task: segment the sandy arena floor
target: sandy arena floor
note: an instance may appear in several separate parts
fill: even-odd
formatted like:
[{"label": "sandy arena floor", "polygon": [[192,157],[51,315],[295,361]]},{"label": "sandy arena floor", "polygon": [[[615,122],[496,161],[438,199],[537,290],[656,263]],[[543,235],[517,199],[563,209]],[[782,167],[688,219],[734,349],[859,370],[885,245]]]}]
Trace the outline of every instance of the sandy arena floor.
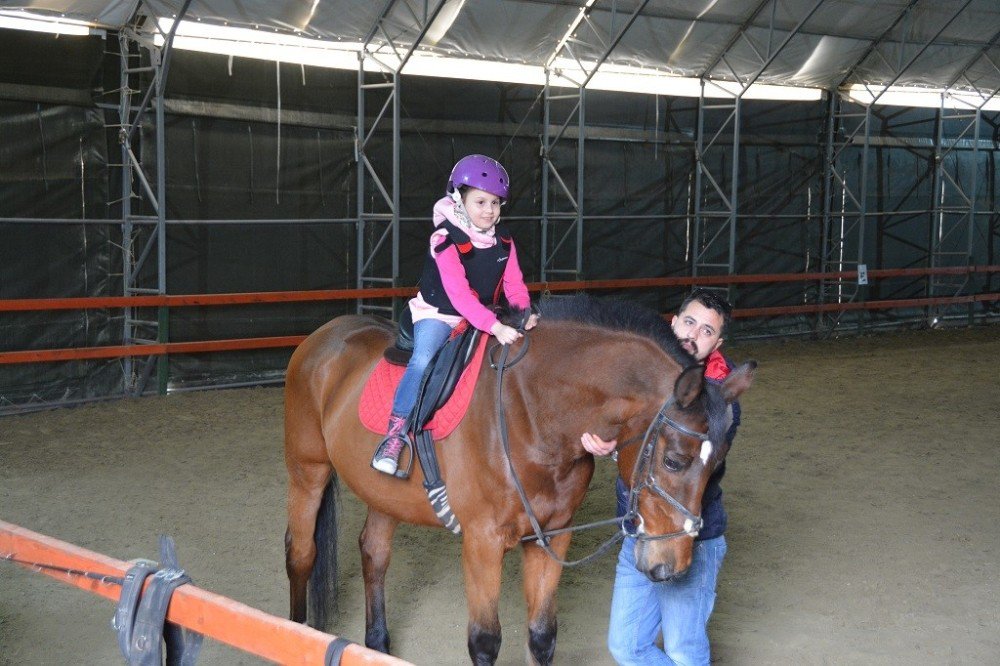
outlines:
[{"label": "sandy arena floor", "polygon": [[[725,486],[730,519],[729,546],[711,626],[715,661],[726,664],[996,664],[1000,649],[1000,396],[1000,328],[920,332],[831,341],[734,345],[729,351],[736,360],[759,359],[758,381],[743,400],[744,422],[733,450]],[[156,556],[156,534],[168,533],[176,539],[181,562],[199,585],[282,617],[288,611],[283,552],[285,474],[282,457],[282,390],[263,387],[131,400],[0,419],[0,519],[122,559]],[[468,663],[458,541],[441,530],[402,527],[398,533],[387,587],[390,632],[396,656],[419,664]],[[122,662],[110,624],[112,603],[0,561],[0,664],[113,664]],[[557,664],[611,664],[604,646],[614,561],[609,555],[595,564],[565,572],[561,586]],[[364,516],[360,504],[345,490],[342,532],[342,607],[338,633],[362,641],[365,615],[356,538]],[[523,664],[525,635],[518,555],[507,558],[501,614],[504,630],[501,664]],[[608,517],[613,511],[613,465],[601,461],[579,521]],[[256,659],[207,641],[201,664],[252,664]],[[583,555],[604,537],[590,533],[576,540],[571,554]]]}]

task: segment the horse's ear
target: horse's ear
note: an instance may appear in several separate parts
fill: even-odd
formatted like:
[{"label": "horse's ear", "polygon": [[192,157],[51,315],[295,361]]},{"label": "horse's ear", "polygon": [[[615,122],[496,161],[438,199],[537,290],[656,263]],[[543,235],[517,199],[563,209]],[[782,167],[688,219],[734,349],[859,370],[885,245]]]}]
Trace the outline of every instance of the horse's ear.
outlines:
[{"label": "horse's ear", "polygon": [[750,387],[753,382],[757,365],[756,361],[751,360],[739,366],[730,373],[724,381],[722,385],[722,394],[726,403],[733,403]]},{"label": "horse's ear", "polygon": [[696,400],[703,390],[705,381],[704,374],[704,367],[700,365],[695,365],[684,370],[676,380],[674,390],[674,397],[676,401],[681,408],[687,408]]}]

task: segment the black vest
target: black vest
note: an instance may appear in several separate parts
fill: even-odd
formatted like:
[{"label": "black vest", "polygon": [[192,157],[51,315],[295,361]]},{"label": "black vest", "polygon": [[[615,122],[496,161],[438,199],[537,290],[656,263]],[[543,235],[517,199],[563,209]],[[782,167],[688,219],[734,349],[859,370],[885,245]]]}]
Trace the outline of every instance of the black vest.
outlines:
[{"label": "black vest", "polygon": [[[505,230],[497,230],[496,235],[498,242],[491,248],[475,248],[467,234],[446,219],[440,227],[448,231],[448,237],[431,251],[438,255],[452,245],[456,247],[466,274],[466,278],[476,299],[485,306],[489,306],[497,301],[502,278],[510,252],[512,241],[510,234]],[[426,302],[436,307],[442,314],[461,315],[452,304],[445,291],[440,272],[434,258],[427,254],[419,284],[421,294]]]}]

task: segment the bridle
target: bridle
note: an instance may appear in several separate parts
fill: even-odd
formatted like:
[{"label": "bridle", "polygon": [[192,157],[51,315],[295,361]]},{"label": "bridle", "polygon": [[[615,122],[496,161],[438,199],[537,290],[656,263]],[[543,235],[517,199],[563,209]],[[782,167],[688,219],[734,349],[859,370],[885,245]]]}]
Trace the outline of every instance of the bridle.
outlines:
[{"label": "bridle", "polygon": [[[677,401],[673,395],[662,406],[648,427],[633,471],[628,499],[626,515],[621,518],[621,530],[624,536],[632,537],[640,541],[655,541],[686,536],[696,537],[703,525],[702,517],[693,513],[659,484],[654,477],[652,460],[657,438],[663,426],[667,426],[687,436],[699,439],[702,443],[711,441],[707,434],[695,431],[670,418],[666,413]],[[638,510],[638,499],[641,492],[647,488],[656,495],[666,501],[686,518],[683,530],[657,535],[648,535],[643,528],[643,519]],[[635,522],[635,530],[629,531],[628,524]],[[630,442],[626,442],[621,446],[627,446]]]},{"label": "bridle", "polygon": [[[501,349],[500,358],[494,362],[492,354],[496,347],[490,350],[490,364],[497,372],[496,395],[496,415],[502,442],[511,477],[535,534],[522,537],[522,541],[536,541],[550,557],[561,565],[570,567],[587,563],[601,556],[617,543],[628,536],[641,541],[656,541],[687,536],[696,536],[703,525],[702,518],[688,510],[685,506],[657,483],[654,476],[652,459],[658,435],[665,425],[681,433],[707,443],[711,440],[707,434],[695,431],[672,419],[666,413],[676,402],[673,395],[662,405],[648,427],[642,441],[642,446],[633,471],[627,511],[623,516],[555,530],[543,530],[532,509],[525,491],[514,468],[511,456],[508,432],[502,401],[502,387],[504,371],[523,358],[527,351],[529,339],[525,334],[521,351],[512,361],[508,362],[510,345],[498,345]],[[594,528],[617,523],[619,529],[614,535],[598,547],[594,553],[574,561],[563,561],[551,548],[548,538],[562,533]],[[642,517],[638,510],[638,497],[642,490],[647,488],[679,511],[685,518],[684,529],[662,535],[649,535],[644,532]],[[618,448],[623,448],[638,440],[634,438],[622,443]],[[628,525],[636,522],[634,531],[629,529]],[[518,330],[523,331],[523,321]]]}]

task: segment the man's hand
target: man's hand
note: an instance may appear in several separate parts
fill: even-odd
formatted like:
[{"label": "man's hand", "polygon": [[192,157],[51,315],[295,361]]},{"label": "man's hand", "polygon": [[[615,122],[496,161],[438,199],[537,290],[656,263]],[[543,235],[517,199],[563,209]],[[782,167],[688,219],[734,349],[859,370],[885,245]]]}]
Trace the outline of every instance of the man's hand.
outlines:
[{"label": "man's hand", "polygon": [[615,439],[609,441],[605,441],[595,434],[589,433],[584,433],[581,437],[581,443],[586,451],[596,456],[605,456],[611,454],[615,449],[617,445],[617,440]]}]

